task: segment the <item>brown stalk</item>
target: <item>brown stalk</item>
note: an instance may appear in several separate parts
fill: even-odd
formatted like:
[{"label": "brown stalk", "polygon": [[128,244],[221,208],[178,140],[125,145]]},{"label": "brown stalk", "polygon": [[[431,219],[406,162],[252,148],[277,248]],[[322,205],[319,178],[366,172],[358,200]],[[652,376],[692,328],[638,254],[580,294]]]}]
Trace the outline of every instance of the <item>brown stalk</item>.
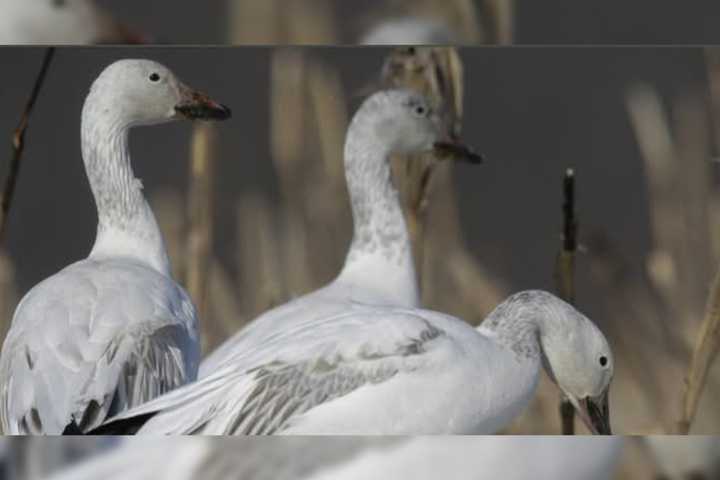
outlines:
[{"label": "brown stalk", "polygon": [[514,15],[515,9],[514,0],[480,0],[480,4],[479,8],[481,21],[483,26],[483,31],[487,32],[485,40],[488,43],[502,45],[512,45],[514,37]]},{"label": "brown stalk", "polygon": [[25,136],[29,123],[31,114],[45,80],[48,71],[55,53],[54,47],[50,47],[46,51],[41,66],[41,68],[37,76],[30,95],[27,101],[19,123],[13,134],[12,141],[12,156],[9,171],[0,200],[0,244],[4,239],[5,232],[7,225],[7,219],[12,203],[21,165],[21,161],[25,145]]},{"label": "brown stalk", "polygon": [[228,1],[228,31],[227,36],[230,44],[234,45],[255,44],[274,44],[283,43],[281,37],[281,27],[278,14],[280,4],[286,3],[279,0],[264,0],[260,1],[244,0]]},{"label": "brown stalk", "polygon": [[698,405],[707,380],[708,373],[720,349],[720,272],[719,270],[713,281],[708,298],[705,315],[694,351],[689,373],[686,382],[686,388],[683,403],[683,414],[681,419],[678,423],[678,433],[688,435],[697,411]]},{"label": "brown stalk", "polygon": [[192,144],[191,174],[188,213],[188,225],[187,268],[185,282],[187,289],[197,308],[200,318],[206,318],[208,310],[208,281],[212,242],[214,173],[215,153],[217,142],[215,126],[210,123],[198,123],[194,130]]}]

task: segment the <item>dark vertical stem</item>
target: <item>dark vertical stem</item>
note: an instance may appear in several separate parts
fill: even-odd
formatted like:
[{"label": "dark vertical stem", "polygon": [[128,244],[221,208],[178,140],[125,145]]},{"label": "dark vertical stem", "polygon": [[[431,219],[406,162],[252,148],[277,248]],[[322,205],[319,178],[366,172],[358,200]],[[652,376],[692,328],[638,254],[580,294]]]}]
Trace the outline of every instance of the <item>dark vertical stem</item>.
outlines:
[{"label": "dark vertical stem", "polygon": [[[575,178],[573,169],[570,168],[566,170],[563,182],[563,241],[562,248],[557,257],[555,275],[558,295],[572,305],[575,301],[574,275],[575,271],[575,257],[577,249],[577,225],[575,201]],[[574,435],[574,418],[575,414],[574,407],[567,399],[563,398],[559,407],[561,419],[563,435]]]},{"label": "dark vertical stem", "polygon": [[9,212],[11,207],[18,178],[21,164],[21,160],[25,144],[25,134],[28,126],[31,113],[38,97],[55,52],[55,47],[50,47],[46,51],[41,67],[17,128],[14,132],[12,140],[12,157],[8,174],[0,201],[0,242],[3,242]]}]

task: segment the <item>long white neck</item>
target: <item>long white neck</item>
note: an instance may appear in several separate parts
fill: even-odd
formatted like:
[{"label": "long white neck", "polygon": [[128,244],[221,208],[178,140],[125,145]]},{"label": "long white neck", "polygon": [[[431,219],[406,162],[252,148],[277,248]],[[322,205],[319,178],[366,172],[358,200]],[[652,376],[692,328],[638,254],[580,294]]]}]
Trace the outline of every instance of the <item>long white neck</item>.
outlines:
[{"label": "long white neck", "polygon": [[367,294],[367,301],[388,303],[397,306],[415,307],[419,305],[419,295],[410,239],[400,203],[399,194],[391,179],[390,150],[378,137],[374,120],[361,115],[356,117],[349,128],[344,151],[346,177],[352,210],[354,230],[352,243],[338,281],[350,286],[356,294],[356,300],[364,301],[363,295]]},{"label": "long white neck", "polygon": [[142,192],[142,183],[134,176],[130,159],[128,136],[131,125],[121,117],[108,101],[103,101],[100,95],[91,93],[86,100],[82,115],[81,137],[82,153],[88,178],[97,207],[98,223],[96,239],[89,257],[94,259],[121,257],[133,258],[147,264],[164,274],[169,275],[170,269],[163,239],[154,216]]}]

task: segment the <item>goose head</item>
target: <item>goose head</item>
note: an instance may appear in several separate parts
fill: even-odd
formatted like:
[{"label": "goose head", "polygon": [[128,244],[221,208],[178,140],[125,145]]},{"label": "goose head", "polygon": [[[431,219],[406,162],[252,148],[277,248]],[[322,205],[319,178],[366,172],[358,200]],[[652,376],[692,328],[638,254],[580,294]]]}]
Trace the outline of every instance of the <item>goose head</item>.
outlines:
[{"label": "goose head", "polygon": [[436,111],[425,96],[410,90],[395,89],[381,91],[368,98],[358,113],[358,118],[371,117],[375,135],[393,154],[413,154],[433,151],[445,157],[477,163],[482,162],[482,157],[461,142],[444,127],[441,112]]},{"label": "goose head", "polygon": [[581,419],[593,434],[611,434],[609,415],[609,390],[614,372],[614,362],[612,353],[606,338],[593,322],[569,305],[563,315],[567,321],[549,333],[541,333],[541,340],[548,373],[566,397],[572,404]]},{"label": "goose head", "polygon": [[154,61],[129,59],[115,62],[106,68],[93,84],[85,108],[112,109],[120,122],[128,126],[150,125],[168,122],[176,119],[224,120],[232,116],[229,108],[214,101],[207,95],[185,85],[168,68]]}]

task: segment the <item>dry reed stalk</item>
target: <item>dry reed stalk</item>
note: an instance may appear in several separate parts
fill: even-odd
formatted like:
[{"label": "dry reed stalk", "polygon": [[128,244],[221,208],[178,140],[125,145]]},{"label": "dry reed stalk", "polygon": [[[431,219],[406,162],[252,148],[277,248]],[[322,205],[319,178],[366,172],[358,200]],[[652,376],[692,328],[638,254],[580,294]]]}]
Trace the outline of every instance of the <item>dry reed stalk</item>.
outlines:
[{"label": "dry reed stalk", "polygon": [[12,203],[21,165],[21,161],[25,145],[25,137],[32,111],[39,95],[45,80],[55,52],[55,48],[51,47],[46,50],[40,69],[22,114],[18,125],[13,134],[12,141],[12,155],[8,174],[0,201],[0,244],[4,241],[5,232],[7,225],[7,219]]},{"label": "dry reed stalk", "polygon": [[315,0],[302,2],[292,1],[283,3],[282,17],[287,44],[298,45],[332,45],[338,43],[338,35],[335,23],[333,9],[334,3],[326,0]]},{"label": "dry reed stalk", "polygon": [[715,262],[711,244],[710,203],[712,184],[712,171],[710,147],[711,143],[706,99],[693,93],[682,96],[675,102],[674,113],[674,133],[679,157],[676,162],[678,175],[676,179],[683,229],[677,254],[678,274],[678,288],[675,294],[682,302],[682,309],[692,322],[688,326],[694,326],[702,317],[707,298],[706,293],[713,276],[712,266]]},{"label": "dry reed stalk", "polygon": [[208,310],[208,278],[212,245],[213,213],[213,203],[215,155],[217,144],[217,134],[214,124],[204,122],[196,124],[193,134],[191,152],[191,169],[188,208],[187,269],[184,283],[191,297],[194,301],[200,318],[206,318]]},{"label": "dry reed stalk", "polygon": [[305,87],[306,61],[302,52],[296,49],[275,50],[272,57],[270,95],[270,136],[272,160],[281,185],[281,192],[290,195],[296,191],[302,178],[303,164],[303,154],[305,146],[305,139],[308,134],[305,127],[306,111],[305,97],[301,93]]},{"label": "dry reed stalk", "polygon": [[[704,291],[705,277],[704,273],[710,263],[712,254],[710,245],[706,241],[711,236],[707,228],[710,215],[707,209],[709,197],[708,188],[710,175],[708,163],[709,154],[707,150],[708,136],[704,128],[706,124],[703,105],[690,99],[685,99],[678,108],[678,137],[682,139],[681,145],[685,162],[686,179],[682,183],[685,187],[683,206],[686,229],[691,235],[684,251],[683,265],[694,259],[692,271],[682,271],[681,285],[686,289],[682,292],[690,306],[694,300],[694,293]],[[683,413],[678,425],[679,434],[688,434],[696,415],[700,399],[708,379],[708,373],[720,349],[720,271],[715,276],[706,302],[705,315],[696,341],[691,363],[687,377],[683,401]]]},{"label": "dry reed stalk", "polygon": [[317,131],[324,173],[331,185],[344,187],[345,182],[344,169],[342,158],[345,133],[348,123],[349,116],[346,105],[347,98],[337,71],[313,61],[309,66],[307,84],[314,122]]},{"label": "dry reed stalk", "polygon": [[720,155],[720,48],[714,47],[709,47],[705,49],[705,59],[707,74],[708,89],[710,97],[711,117],[714,133],[712,136],[715,143],[715,156]]},{"label": "dry reed stalk", "polygon": [[351,221],[346,201],[328,201],[329,198],[341,200],[348,198],[345,180],[343,155],[345,134],[348,124],[347,98],[337,71],[311,58],[308,63],[306,84],[309,96],[308,122],[313,128],[312,144],[316,148],[309,154],[321,161],[307,162],[307,174],[303,198],[304,213],[309,232],[322,231],[324,235],[314,235],[313,240],[313,249],[309,253],[319,260],[313,263],[314,277],[320,281],[325,281],[334,276],[342,263],[346,252],[344,246]]},{"label": "dry reed stalk", "polygon": [[271,148],[274,166],[280,185],[283,203],[283,211],[279,214],[282,220],[280,241],[284,275],[278,280],[284,282],[283,291],[292,294],[307,290],[314,282],[309,259],[306,251],[308,234],[305,223],[306,213],[304,209],[305,189],[308,183],[308,166],[303,155],[307,147],[307,137],[310,133],[306,128],[308,115],[305,95],[297,93],[306,91],[307,71],[307,62],[303,54],[298,50],[275,51],[272,62],[271,97]]},{"label": "dry reed stalk", "polygon": [[702,324],[694,352],[686,383],[683,402],[683,413],[678,425],[678,433],[688,435],[697,411],[698,405],[706,383],[709,370],[720,350],[720,269],[713,280],[708,298],[705,317]]},{"label": "dry reed stalk", "polygon": [[[720,49],[715,47],[710,47],[705,49],[705,56],[707,68],[710,112],[711,126],[712,132],[711,136],[714,144],[714,150],[713,155],[716,162],[720,159]],[[709,225],[713,226],[720,224],[720,190],[714,188],[709,191],[710,196],[709,201],[710,220]],[[711,241],[713,256],[715,259],[720,258],[720,229],[715,228],[711,228]]]},{"label": "dry reed stalk", "polygon": [[479,8],[480,23],[484,26],[483,31],[487,32],[485,41],[488,43],[502,45],[511,45],[514,40],[514,19],[515,9],[514,0],[481,0]]},{"label": "dry reed stalk", "polygon": [[[563,181],[563,203],[562,207],[563,217],[563,233],[562,237],[563,243],[562,247],[556,258],[555,275],[556,286],[559,296],[568,303],[575,305],[575,258],[577,250],[577,225],[575,201],[575,177],[573,169],[569,168],[565,173]],[[561,418],[563,435],[574,435],[574,425],[575,413],[573,405],[566,397],[561,398],[559,410]]]},{"label": "dry reed stalk", "polygon": [[241,278],[243,296],[239,299],[241,311],[245,317],[252,318],[278,303],[282,299],[287,297],[281,266],[281,250],[274,221],[274,213],[265,196],[259,192],[252,191],[244,193],[237,206],[238,271],[248,273],[248,278]]},{"label": "dry reed stalk", "polygon": [[278,13],[282,4],[283,8],[286,3],[279,0],[235,0],[227,2],[228,14],[227,37],[230,45],[261,44],[276,44],[283,43],[281,36],[281,25]]},{"label": "dry reed stalk", "polygon": [[677,193],[677,166],[675,161],[678,157],[671,131],[670,123],[665,114],[659,96],[652,88],[645,86],[637,86],[627,94],[627,105],[631,121],[645,164],[645,172],[647,177],[653,248],[647,259],[647,269],[655,286],[670,303],[674,315],[678,318],[682,315],[682,306],[674,295],[678,281],[677,255],[682,242],[683,226],[681,199]]}]

